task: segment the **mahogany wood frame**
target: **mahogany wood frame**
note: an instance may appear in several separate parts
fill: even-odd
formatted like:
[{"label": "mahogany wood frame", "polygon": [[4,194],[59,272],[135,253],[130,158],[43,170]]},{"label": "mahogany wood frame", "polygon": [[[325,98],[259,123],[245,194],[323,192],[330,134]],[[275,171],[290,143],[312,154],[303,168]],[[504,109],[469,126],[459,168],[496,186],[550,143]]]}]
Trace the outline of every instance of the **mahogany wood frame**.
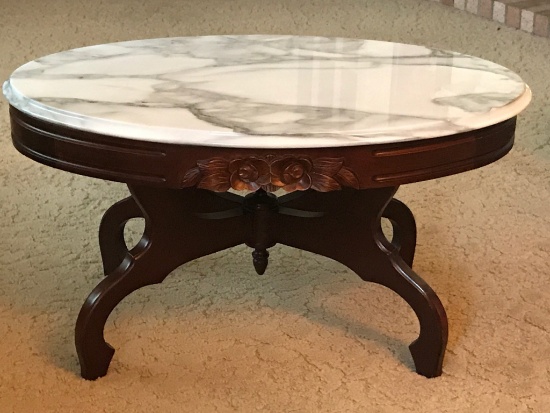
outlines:
[{"label": "mahogany wood frame", "polygon": [[[417,372],[427,377],[435,377],[441,374],[448,333],[446,314],[437,295],[411,268],[416,244],[416,226],[410,209],[393,197],[399,185],[459,173],[488,164],[504,156],[513,146],[516,117],[490,127],[450,136],[402,143],[330,148],[291,149],[220,148],[157,143],[119,138],[66,127],[34,118],[10,106],[13,144],[21,153],[41,163],[78,174],[127,183],[132,196],[113,205],[104,215],[99,232],[101,252],[106,276],[87,298],[78,317],[75,336],[82,377],[92,380],[105,375],[115,350],[103,338],[104,325],[110,313],[122,299],[138,288],[160,282],[177,267],[193,259],[244,243],[254,248],[253,261],[258,274],[266,270],[269,247],[279,243],[327,256],[344,264],[365,280],[381,284],[395,291],[413,308],[420,322],[420,336],[410,347]],[[262,189],[245,198],[225,193],[218,194],[197,187],[197,180],[189,180],[189,173],[206,160],[265,159],[290,157],[309,160],[328,159],[340,161],[340,186],[323,186],[275,199]],[[126,221],[136,217],[145,217],[145,232],[138,245],[129,251],[124,243],[123,232]],[[382,235],[381,217],[388,217],[394,227],[394,237],[390,242]],[[218,182],[209,189],[219,188]]]}]

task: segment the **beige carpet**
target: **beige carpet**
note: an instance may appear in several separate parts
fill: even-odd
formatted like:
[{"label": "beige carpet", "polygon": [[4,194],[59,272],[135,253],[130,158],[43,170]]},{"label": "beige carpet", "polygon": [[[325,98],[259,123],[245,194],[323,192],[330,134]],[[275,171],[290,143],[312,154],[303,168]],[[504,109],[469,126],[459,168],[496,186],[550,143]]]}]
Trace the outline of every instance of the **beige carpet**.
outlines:
[{"label": "beige carpet", "polygon": [[127,193],[123,185],[78,176],[39,165],[18,154],[10,145],[7,102],[0,102],[0,412],[516,412],[548,412],[550,408],[550,104],[550,42],[426,0],[152,0],[146,1],[0,0],[0,79],[4,79],[19,65],[46,54],[75,47],[136,38],[227,33],[283,33],[359,37],[416,43],[464,52],[495,61],[517,71],[532,87],[535,99],[519,121],[516,148],[502,160],[480,170],[401,188],[399,195],[415,212],[420,229],[416,270],[435,288],[447,309],[450,323],[450,339],[442,377],[429,380],[415,374],[406,345],[417,336],[417,321],[409,307],[388,289],[364,283],[342,265],[318,256],[283,247],[273,248],[271,265],[264,277],[255,276],[247,249],[241,247],[198,260],[175,271],[162,285],[146,288],[125,300],[109,320],[105,337],[117,350],[108,375],[94,382],[82,381],[73,344],[73,327],[81,303],[102,276],[96,229],[104,209]]}]

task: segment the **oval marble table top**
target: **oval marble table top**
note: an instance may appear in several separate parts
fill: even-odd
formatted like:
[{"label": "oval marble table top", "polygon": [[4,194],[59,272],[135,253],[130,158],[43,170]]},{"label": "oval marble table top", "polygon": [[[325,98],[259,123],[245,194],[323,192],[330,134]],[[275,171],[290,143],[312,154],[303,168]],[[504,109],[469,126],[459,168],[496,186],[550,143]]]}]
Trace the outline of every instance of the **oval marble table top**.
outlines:
[{"label": "oval marble table top", "polygon": [[191,145],[244,148],[299,148],[336,147],[399,142],[445,136],[489,126],[513,117],[526,107],[531,97],[530,90],[518,75],[497,64],[471,56],[419,46],[367,40],[336,38],[266,35],[169,38],[142,40],[86,47],[53,54],[28,63],[17,69],[3,87],[3,92],[12,106],[31,116],[81,130],[132,139]]}]

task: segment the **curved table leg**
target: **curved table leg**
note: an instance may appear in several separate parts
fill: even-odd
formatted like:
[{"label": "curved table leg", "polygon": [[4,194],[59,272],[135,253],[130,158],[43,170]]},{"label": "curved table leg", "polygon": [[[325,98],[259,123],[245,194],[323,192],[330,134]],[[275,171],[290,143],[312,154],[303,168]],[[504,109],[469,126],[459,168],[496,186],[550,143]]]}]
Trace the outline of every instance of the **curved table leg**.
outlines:
[{"label": "curved table leg", "polygon": [[[195,189],[179,190],[159,189],[143,187],[130,187],[133,198],[146,222],[144,234],[139,244],[130,251],[125,251],[124,257],[111,274],[102,280],[87,298],[78,316],[75,334],[76,347],[81,367],[81,376],[87,379],[95,379],[105,375],[115,350],[104,340],[104,326],[110,314],[119,302],[134,291],[144,286],[162,282],[171,271],[187,261],[244,243],[243,218],[238,216],[219,221],[202,219],[194,212],[196,208],[213,212],[226,209],[235,204],[215,196],[209,192]],[[112,223],[120,223],[128,215],[130,202],[125,200],[108,215]],[[113,228],[119,231],[121,226],[109,223],[103,228]]]},{"label": "curved table leg", "polygon": [[126,244],[124,240],[124,228],[127,222],[133,218],[143,217],[141,210],[135,201],[132,197],[128,197],[112,205],[104,214],[99,227],[99,242],[104,271],[105,276],[112,273],[123,261],[128,252]]},{"label": "curved table leg", "polygon": [[393,230],[393,234],[391,242],[396,248],[407,265],[412,268],[415,253],[417,232],[415,219],[414,216],[408,207],[402,202],[394,198],[386,206],[381,217],[387,218],[391,222]]},{"label": "curved table leg", "polygon": [[448,337],[448,324],[446,314],[442,304],[437,295],[425,281],[413,271],[401,257],[383,246],[384,241],[380,239],[379,245],[381,253],[371,257],[370,264],[359,266],[355,270],[364,280],[374,282],[386,286],[402,297],[413,309],[420,323],[420,333],[418,339],[411,343],[409,347],[418,373],[429,378],[440,376],[442,372],[442,365]]},{"label": "curved table leg", "polygon": [[[427,377],[435,377],[440,375],[448,336],[448,326],[445,311],[437,295],[410,267],[400,255],[396,246],[386,240],[381,230],[381,218],[387,205],[391,200],[397,188],[382,188],[357,191],[342,191],[331,193],[310,193],[298,201],[288,203],[289,207],[308,208],[325,211],[325,215],[317,219],[300,220],[293,216],[279,215],[275,227],[277,231],[276,237],[277,242],[332,258],[347,266],[359,275],[362,279],[384,285],[397,293],[409,304],[416,314],[420,323],[420,335],[409,347],[418,373]],[[406,228],[410,228],[410,221],[401,219],[406,215],[402,206],[394,203],[398,210],[390,208],[388,215]]]},{"label": "curved table leg", "polygon": [[78,316],[75,335],[77,351],[81,368],[81,376],[86,379],[93,380],[106,374],[111,360],[115,350],[104,340],[104,326],[111,312],[121,300],[134,291],[146,285],[160,283],[176,266],[170,269],[168,265],[164,265],[163,272],[158,267],[163,261],[158,251],[154,252],[150,250],[124,260],[124,265],[120,265],[116,270],[96,286],[85,302]]}]

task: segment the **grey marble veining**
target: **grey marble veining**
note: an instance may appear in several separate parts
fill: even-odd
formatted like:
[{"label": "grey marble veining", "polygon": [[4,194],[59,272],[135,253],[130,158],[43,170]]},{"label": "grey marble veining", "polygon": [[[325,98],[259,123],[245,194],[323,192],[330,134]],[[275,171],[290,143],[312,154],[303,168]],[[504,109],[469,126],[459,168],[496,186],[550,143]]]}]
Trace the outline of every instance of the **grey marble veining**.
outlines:
[{"label": "grey marble veining", "polygon": [[325,147],[385,143],[442,136],[491,125],[515,116],[527,106],[531,97],[530,90],[516,74],[497,64],[470,56],[418,46],[355,39],[253,35],[249,36],[217,36],[153,39],[94,46],[53,54],[28,63],[16,70],[2,88],[11,105],[33,116],[80,129],[134,139],[209,146],[270,148],[285,147]]}]

